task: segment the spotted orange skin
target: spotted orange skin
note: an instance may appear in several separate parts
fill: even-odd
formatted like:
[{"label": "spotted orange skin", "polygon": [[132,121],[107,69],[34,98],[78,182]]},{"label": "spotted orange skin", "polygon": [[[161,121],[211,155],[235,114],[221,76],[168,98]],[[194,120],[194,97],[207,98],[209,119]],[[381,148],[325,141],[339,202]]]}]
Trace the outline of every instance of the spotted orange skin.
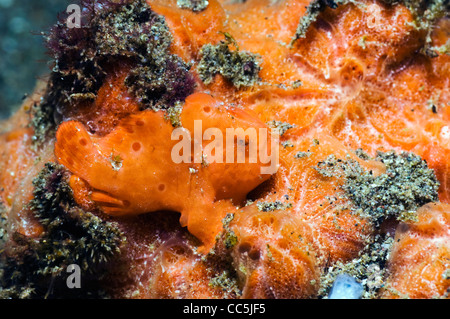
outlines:
[{"label": "spotted orange skin", "polygon": [[[262,128],[268,130],[266,125],[244,111],[225,107],[210,95],[203,93],[197,93],[187,97],[180,119],[185,127],[175,129],[165,117],[164,111],[147,110],[125,117],[112,132],[103,137],[89,134],[84,125],[76,121],[65,121],[59,127],[56,134],[55,153],[57,160],[73,173],[70,183],[73,190],[76,201],[87,210],[96,206],[104,213],[114,216],[129,216],[159,211],[160,210],[181,212],[180,222],[183,227],[187,226],[189,231],[203,242],[202,251],[206,252],[214,245],[215,237],[220,231],[223,212],[215,212],[215,202],[222,199],[230,199],[239,204],[251,190],[271,177],[261,172],[261,161],[251,163],[247,160],[242,163],[233,162],[204,163],[203,152],[197,160],[195,140],[198,134],[195,130],[200,130],[200,138],[203,138],[203,132],[209,128],[218,128],[223,137],[222,145],[228,146],[226,130],[233,128]],[[269,144],[270,136],[260,136],[259,140],[248,142]],[[233,152],[237,152],[237,145],[242,137],[237,137],[231,141]],[[175,130],[183,130],[186,136],[180,141],[178,136],[173,137]],[[181,153],[187,153],[188,157],[180,162],[175,157]],[[199,121],[203,127],[196,128],[195,121]],[[223,157],[226,158],[228,149],[223,149]],[[180,151],[177,147],[181,142],[183,147]]]}]

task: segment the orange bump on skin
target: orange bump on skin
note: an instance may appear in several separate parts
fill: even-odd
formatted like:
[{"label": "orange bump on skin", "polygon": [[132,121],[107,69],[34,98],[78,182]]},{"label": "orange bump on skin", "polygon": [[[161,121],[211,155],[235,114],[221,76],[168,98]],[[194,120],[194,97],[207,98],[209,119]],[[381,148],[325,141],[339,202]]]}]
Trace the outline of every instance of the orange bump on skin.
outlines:
[{"label": "orange bump on skin", "polygon": [[285,211],[262,212],[258,210],[256,206],[252,205],[244,208],[241,212],[237,214],[232,228],[239,240],[233,251],[234,262],[237,266],[239,278],[244,282],[243,297],[260,299],[265,298],[305,298],[313,296],[317,291],[317,287],[319,273],[317,265],[316,255],[311,244],[311,230],[308,224],[297,219],[291,210]]},{"label": "orange bump on skin", "polygon": [[440,204],[427,204],[418,210],[418,222],[414,223],[402,224],[397,228],[394,246],[388,266],[389,274],[382,297],[387,298],[414,298],[449,297],[450,291],[450,243],[449,239],[450,213],[450,205]]},{"label": "orange bump on skin", "polygon": [[[96,140],[80,122],[70,121],[62,123],[58,129],[56,139],[55,154],[59,162],[68,168],[74,175],[71,180],[75,198],[79,204],[85,207],[92,201],[105,213],[116,216],[132,215],[164,210],[181,212],[180,223],[202,241],[206,250],[214,244],[215,237],[221,228],[222,215],[214,214],[215,201],[226,198],[238,202],[242,201],[248,192],[271,176],[260,174],[261,164],[218,164],[185,163],[175,164],[171,156],[172,150],[179,141],[170,139],[174,127],[164,119],[164,113],[147,110],[125,118],[110,134]],[[193,134],[193,120],[201,120],[204,128],[219,128],[225,136],[225,129],[236,127],[266,127],[262,122],[241,110],[227,108],[207,94],[198,93],[187,98],[181,118],[183,124]]]}]

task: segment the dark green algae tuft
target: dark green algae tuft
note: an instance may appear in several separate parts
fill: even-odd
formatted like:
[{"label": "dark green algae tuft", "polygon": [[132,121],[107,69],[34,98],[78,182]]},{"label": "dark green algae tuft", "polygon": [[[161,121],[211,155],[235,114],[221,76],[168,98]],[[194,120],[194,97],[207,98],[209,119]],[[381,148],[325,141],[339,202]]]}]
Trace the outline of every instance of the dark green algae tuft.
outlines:
[{"label": "dark green algae tuft", "polygon": [[332,266],[326,268],[320,278],[320,284],[318,294],[318,298],[327,298],[332,286],[338,275],[343,274],[351,276],[362,285],[363,291],[361,299],[375,299],[380,289],[384,287],[386,277],[388,273],[386,266],[394,241],[392,237],[384,235],[376,235],[366,241],[365,246],[361,251],[356,258],[346,262],[338,261]]},{"label": "dark green algae tuft", "polygon": [[[446,0],[381,0],[388,5],[396,5],[400,4],[405,6],[412,13],[414,20],[413,22],[416,29],[420,31],[424,31],[425,36],[423,40],[423,45],[420,52],[430,57],[436,57],[442,52],[449,53],[448,44],[441,48],[436,48],[431,46],[432,41],[431,36],[435,23],[441,18],[450,14],[450,1]],[[339,6],[351,3],[356,5],[358,1],[350,0],[312,0],[306,8],[305,14],[300,18],[296,32],[292,38],[290,45],[293,46],[296,41],[307,36],[306,34],[310,27],[318,18],[321,12],[328,8],[335,9]]]},{"label": "dark green algae tuft", "polygon": [[311,24],[315,22],[321,12],[325,10],[328,7],[335,9],[338,7],[338,3],[332,0],[312,0],[306,8],[305,14],[301,17],[294,36],[291,41],[290,45],[292,46],[297,40],[301,38],[305,38],[306,33],[311,25]]},{"label": "dark green algae tuft", "polygon": [[[2,257],[4,262],[2,269],[0,298],[39,298],[46,297],[53,298],[66,296],[79,297],[106,297],[99,283],[102,277],[108,274],[107,270],[102,267],[109,261],[120,254],[120,249],[126,240],[123,234],[115,223],[106,221],[89,212],[85,212],[77,206],[73,198],[71,189],[67,182],[69,174],[63,166],[48,162],[43,169],[33,181],[34,189],[34,197],[29,204],[29,208],[43,228],[43,234],[37,238],[29,238],[16,233],[10,234],[14,247],[14,253],[9,253]],[[71,290],[66,287],[67,267],[72,264],[78,265],[89,289],[77,289]]]},{"label": "dark green algae tuft", "polygon": [[[260,62],[258,59],[258,55],[247,51],[240,51],[236,42],[232,36],[224,32],[225,40],[221,41],[216,45],[208,44],[204,45],[201,50],[201,59],[197,68],[198,71],[202,80],[206,84],[210,84],[213,80],[215,75],[219,74],[232,83],[236,88],[247,87],[255,85],[259,79],[259,73],[261,69]],[[232,44],[236,49],[231,51],[230,47]]]},{"label": "dark green algae tuft", "polygon": [[394,240],[393,235],[382,230],[383,222],[395,219],[406,222],[415,222],[417,218],[417,209],[427,203],[437,201],[439,184],[433,170],[428,168],[427,163],[418,156],[412,153],[406,152],[397,153],[393,151],[387,152],[378,152],[374,159],[361,149],[355,151],[357,156],[363,160],[376,160],[386,164],[386,172],[378,176],[374,176],[371,171],[365,171],[358,162],[348,157],[344,159],[339,159],[332,155],[320,162],[315,168],[317,172],[326,178],[342,178],[341,188],[343,192],[343,196],[349,198],[353,205],[353,212],[367,219],[378,231],[373,235],[365,238],[365,246],[354,259],[345,262],[339,261],[329,267],[325,267],[320,279],[319,298],[326,298],[338,274],[347,274],[356,279],[363,287],[362,299],[369,299],[376,298],[378,291],[384,286],[386,277],[388,275],[387,264]]},{"label": "dark green algae tuft", "polygon": [[46,93],[41,102],[34,107],[32,125],[35,130],[35,142],[42,142],[64,118],[66,114],[80,103],[92,103],[104,81],[106,76],[117,64],[130,65],[130,71],[124,83],[143,109],[167,109],[173,107],[177,102],[182,101],[194,91],[195,79],[189,71],[190,66],[179,57],[169,52],[172,40],[172,36],[164,18],[152,11],[145,0],[109,1],[101,1],[85,0],[80,4],[84,8],[81,28],[68,28],[65,23],[66,16],[63,14],[60,20],[51,30],[46,39],[48,50],[54,62]]},{"label": "dark green algae tuft", "polygon": [[194,12],[200,12],[204,10],[208,7],[209,3],[209,1],[207,0],[177,0],[177,6],[183,9],[188,9],[193,11]]},{"label": "dark green algae tuft", "polygon": [[[385,153],[381,152],[377,153],[375,160],[380,161],[386,165],[386,173],[376,176],[362,168],[357,161],[350,159],[343,160],[331,155],[325,160],[318,163],[315,169],[322,175],[326,177],[340,176],[344,178],[342,189],[347,197],[352,201],[356,208],[356,212],[367,218],[378,227],[386,218],[393,217],[403,221],[415,220],[417,209],[424,204],[438,200],[438,193],[439,183],[433,170],[427,167],[427,163],[418,156],[412,153],[404,152],[398,153],[391,151]],[[359,152],[367,160],[367,154]]]}]

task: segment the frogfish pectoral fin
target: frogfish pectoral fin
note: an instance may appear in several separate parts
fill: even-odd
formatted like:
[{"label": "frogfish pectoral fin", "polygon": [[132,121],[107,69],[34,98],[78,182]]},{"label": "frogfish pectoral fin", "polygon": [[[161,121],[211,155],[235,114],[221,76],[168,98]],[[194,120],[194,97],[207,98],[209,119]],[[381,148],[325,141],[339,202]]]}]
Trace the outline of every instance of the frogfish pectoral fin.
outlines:
[{"label": "frogfish pectoral fin", "polygon": [[127,209],[130,205],[129,201],[119,199],[112,196],[104,192],[98,191],[92,191],[91,198],[97,205],[101,210],[110,215],[119,216],[127,214]]},{"label": "frogfish pectoral fin", "polygon": [[203,254],[207,254],[215,245],[217,236],[223,231],[223,220],[228,213],[236,209],[230,201],[221,201],[214,203],[209,204],[211,205],[192,206],[187,210],[182,212],[182,216],[179,220],[183,227],[183,220],[187,220],[187,227],[188,231],[202,242],[202,245],[198,247],[198,251]]},{"label": "frogfish pectoral fin", "polygon": [[90,195],[92,190],[88,183],[76,175],[72,175],[69,182],[69,185],[72,190],[74,199],[78,205],[86,211],[90,211],[95,209],[95,203],[91,201]]},{"label": "frogfish pectoral fin", "polygon": [[73,192],[74,198],[78,205],[79,205],[86,211],[91,211],[100,208],[104,212],[111,215],[116,216],[125,215],[128,211],[126,210],[131,204],[125,200],[121,200],[111,195],[101,191],[93,189],[88,183],[76,175],[72,175],[69,184]]}]

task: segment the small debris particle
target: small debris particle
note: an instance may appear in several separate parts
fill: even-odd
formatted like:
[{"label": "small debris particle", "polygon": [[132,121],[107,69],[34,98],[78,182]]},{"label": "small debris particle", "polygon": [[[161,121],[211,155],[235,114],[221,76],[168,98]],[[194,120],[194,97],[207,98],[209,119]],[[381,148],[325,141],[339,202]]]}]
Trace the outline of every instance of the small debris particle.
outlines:
[{"label": "small debris particle", "polygon": [[293,156],[297,159],[305,158],[306,157],[310,157],[312,153],[310,152],[303,152],[301,151],[297,153]]},{"label": "small debris particle", "polygon": [[113,151],[110,156],[110,159],[111,165],[114,171],[119,171],[123,166],[123,160],[120,155],[115,155]]},{"label": "small debris particle", "polygon": [[284,141],[281,143],[284,148],[293,147],[294,147],[294,145],[291,141],[287,140],[289,141]]},{"label": "small debris particle", "polygon": [[358,44],[364,51],[366,48],[366,42],[367,36],[365,35],[361,37],[358,43]]},{"label": "small debris particle", "polygon": [[285,122],[273,120],[266,123],[269,127],[276,129],[280,130],[279,131],[280,136],[284,135],[288,130],[296,127],[296,126]]},{"label": "small debris particle", "polygon": [[301,80],[297,80],[292,83],[292,88],[295,89],[296,89],[302,86],[303,84]]}]

